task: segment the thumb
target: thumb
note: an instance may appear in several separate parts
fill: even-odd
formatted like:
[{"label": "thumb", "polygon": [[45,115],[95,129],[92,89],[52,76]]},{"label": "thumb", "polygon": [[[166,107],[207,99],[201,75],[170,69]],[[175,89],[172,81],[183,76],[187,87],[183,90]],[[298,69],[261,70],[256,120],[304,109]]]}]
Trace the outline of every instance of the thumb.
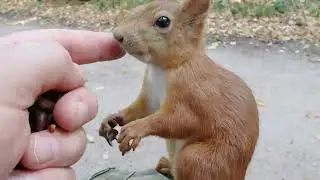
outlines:
[{"label": "thumb", "polygon": [[57,180],[55,179],[62,180],[76,180],[76,176],[74,170],[70,168],[47,168],[49,169],[45,169],[37,171],[19,170],[17,170],[11,173],[8,179],[9,180]]},{"label": "thumb", "polygon": [[35,98],[39,95],[49,90],[53,89],[63,91],[68,91],[82,86],[85,81],[84,76],[80,69],[79,65],[73,63],[70,55],[64,47],[55,42],[48,41],[47,43],[41,42],[28,42],[5,45],[1,48],[0,52],[6,61],[6,66],[0,66],[0,74],[1,82],[7,82],[0,84],[0,89],[17,90],[14,92],[5,92],[13,96],[1,96],[0,101],[11,103],[22,103],[19,105],[26,107],[32,104]]}]

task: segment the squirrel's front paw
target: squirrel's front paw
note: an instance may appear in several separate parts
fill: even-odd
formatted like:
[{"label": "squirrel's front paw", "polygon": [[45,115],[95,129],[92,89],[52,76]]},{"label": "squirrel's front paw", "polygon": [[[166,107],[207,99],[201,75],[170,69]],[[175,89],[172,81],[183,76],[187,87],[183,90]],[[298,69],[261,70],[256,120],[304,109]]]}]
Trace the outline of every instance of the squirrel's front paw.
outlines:
[{"label": "squirrel's front paw", "polygon": [[[118,140],[119,145],[119,149],[122,153],[123,157],[124,155],[124,154],[132,149],[133,149],[133,152],[139,144],[142,138],[146,136],[148,131],[148,122],[142,121],[136,120],[138,121],[133,121],[127,124],[123,127],[122,127]],[[132,141],[130,145],[130,143],[131,139]]]},{"label": "squirrel's front paw", "polygon": [[124,117],[119,114],[112,114],[108,116],[103,120],[103,121],[100,126],[99,131],[99,135],[105,138],[110,146],[112,146],[112,141],[115,140],[117,135],[118,135],[118,131],[115,129],[113,128],[116,127],[118,125],[123,126],[124,124]]}]

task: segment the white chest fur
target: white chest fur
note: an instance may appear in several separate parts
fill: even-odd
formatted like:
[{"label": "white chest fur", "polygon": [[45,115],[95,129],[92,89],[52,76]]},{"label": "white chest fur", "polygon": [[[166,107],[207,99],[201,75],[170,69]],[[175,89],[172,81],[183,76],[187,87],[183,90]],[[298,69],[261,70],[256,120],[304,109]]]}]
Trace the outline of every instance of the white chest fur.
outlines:
[{"label": "white chest fur", "polygon": [[[147,74],[147,84],[148,104],[149,112],[152,113],[156,112],[158,110],[166,95],[166,90],[167,86],[165,74],[165,71],[160,68],[153,65],[148,65]],[[186,142],[185,140],[181,140],[167,139],[166,141],[167,149],[169,156],[170,161],[175,161],[175,159],[177,155],[185,143]]]},{"label": "white chest fur", "polygon": [[147,74],[147,86],[148,102],[148,106],[150,113],[153,113],[158,110],[165,97],[166,89],[166,84],[165,71],[162,69],[153,65],[148,65]]}]

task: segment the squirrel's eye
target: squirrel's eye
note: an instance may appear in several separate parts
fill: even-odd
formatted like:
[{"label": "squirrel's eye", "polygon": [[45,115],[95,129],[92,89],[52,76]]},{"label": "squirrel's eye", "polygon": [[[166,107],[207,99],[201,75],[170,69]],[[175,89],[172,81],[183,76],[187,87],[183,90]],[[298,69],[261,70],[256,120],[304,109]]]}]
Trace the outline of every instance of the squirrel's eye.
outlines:
[{"label": "squirrel's eye", "polygon": [[171,22],[169,18],[165,16],[162,16],[160,17],[156,20],[155,25],[161,28],[165,28],[169,27],[170,23]]}]

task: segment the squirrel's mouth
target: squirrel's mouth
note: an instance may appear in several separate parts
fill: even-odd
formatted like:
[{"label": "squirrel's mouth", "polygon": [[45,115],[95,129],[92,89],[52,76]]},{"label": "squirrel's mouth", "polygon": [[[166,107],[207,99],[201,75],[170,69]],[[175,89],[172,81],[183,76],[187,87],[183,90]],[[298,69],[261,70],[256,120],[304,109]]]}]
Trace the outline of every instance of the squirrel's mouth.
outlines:
[{"label": "squirrel's mouth", "polygon": [[136,51],[129,48],[124,47],[124,48],[130,55],[135,56],[144,56],[145,53],[141,51]]},{"label": "squirrel's mouth", "polygon": [[152,60],[151,56],[149,55],[151,54],[140,52],[136,52],[138,53],[128,53],[130,54],[134,57],[140,61],[144,63],[150,63]]},{"label": "squirrel's mouth", "polygon": [[144,56],[144,54],[146,54],[141,51],[137,51],[130,54],[134,55],[139,56]]},{"label": "squirrel's mouth", "polygon": [[126,45],[128,44],[122,43],[121,45],[123,49],[131,55],[139,55],[140,56],[146,54],[144,53],[140,50],[136,50],[135,48],[131,48],[133,47]]},{"label": "squirrel's mouth", "polygon": [[151,62],[151,55],[147,52],[145,52],[137,48],[133,48],[136,46],[128,46],[127,44],[123,43],[122,46],[126,52],[137,59],[142,62],[147,63]]}]

